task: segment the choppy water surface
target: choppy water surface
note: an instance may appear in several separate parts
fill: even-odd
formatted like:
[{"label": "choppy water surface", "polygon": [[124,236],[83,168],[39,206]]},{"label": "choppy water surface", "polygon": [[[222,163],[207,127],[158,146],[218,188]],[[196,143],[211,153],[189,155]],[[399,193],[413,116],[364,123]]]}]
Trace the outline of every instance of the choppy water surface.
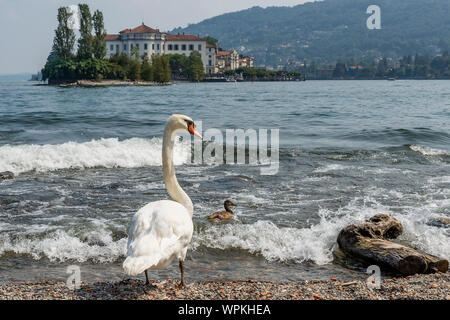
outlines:
[{"label": "choppy water surface", "polygon": [[[258,166],[192,164],[190,160],[190,144],[187,140],[177,142],[174,157],[180,182],[193,201],[195,230],[186,265],[186,280],[221,279],[253,279],[285,281],[336,276],[344,278],[365,277],[361,271],[345,269],[333,262],[332,251],[340,228],[380,212],[389,213],[401,220],[406,230],[399,240],[411,246],[450,259],[449,227],[434,221],[440,218],[450,218],[450,86],[448,81],[311,81],[293,83],[179,84],[167,87],[81,88],[34,87],[30,82],[0,82],[0,171],[10,170],[17,174],[17,179],[0,181],[0,281],[51,279],[65,280],[67,265],[81,265],[82,280],[119,279],[126,277],[120,269],[126,250],[126,235],[132,215],[147,202],[167,198],[161,171],[161,138],[166,119],[173,113],[182,113],[202,121],[203,131],[209,128],[228,129],[280,129],[280,167],[277,175],[263,177]],[[225,224],[211,224],[203,217],[221,208],[224,199],[231,199],[238,204],[235,219]],[[179,277],[175,264],[167,270],[152,273],[153,278]]]}]

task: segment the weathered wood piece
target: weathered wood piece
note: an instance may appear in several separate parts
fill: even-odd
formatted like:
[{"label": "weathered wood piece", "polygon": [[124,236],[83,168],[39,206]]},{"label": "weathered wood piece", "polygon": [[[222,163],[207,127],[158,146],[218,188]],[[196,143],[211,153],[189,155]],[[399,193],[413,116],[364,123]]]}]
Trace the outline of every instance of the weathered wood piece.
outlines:
[{"label": "weathered wood piece", "polygon": [[390,241],[386,239],[395,239],[403,232],[403,228],[400,222],[391,216],[386,214],[377,214],[367,222],[349,225],[340,232],[337,239],[340,249],[347,254],[366,261],[383,266],[388,266],[405,275],[409,275],[421,273],[448,272],[448,261]]}]

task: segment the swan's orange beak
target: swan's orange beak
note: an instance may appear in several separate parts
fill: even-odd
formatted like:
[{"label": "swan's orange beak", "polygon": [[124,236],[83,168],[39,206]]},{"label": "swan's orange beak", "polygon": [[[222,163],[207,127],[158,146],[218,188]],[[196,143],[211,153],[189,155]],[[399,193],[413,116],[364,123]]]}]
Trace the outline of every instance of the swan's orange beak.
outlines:
[{"label": "swan's orange beak", "polygon": [[195,129],[194,123],[191,123],[188,128],[189,133],[193,135],[198,137],[198,138],[202,139],[202,137],[199,132],[198,133]]}]

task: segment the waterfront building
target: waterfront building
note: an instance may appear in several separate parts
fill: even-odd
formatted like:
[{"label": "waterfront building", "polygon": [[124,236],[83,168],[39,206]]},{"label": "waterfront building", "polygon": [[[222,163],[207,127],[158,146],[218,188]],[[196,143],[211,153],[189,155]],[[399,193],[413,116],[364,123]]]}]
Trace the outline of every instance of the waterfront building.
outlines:
[{"label": "waterfront building", "polygon": [[215,55],[208,51],[207,47],[206,40],[196,35],[182,34],[171,34],[162,32],[158,29],[151,28],[143,24],[133,29],[125,29],[116,34],[108,34],[105,38],[107,46],[107,58],[115,54],[120,54],[123,52],[128,55],[132,54],[135,46],[138,50],[139,56],[146,54],[150,57],[154,54],[156,55],[171,54],[180,54],[188,56],[194,51],[198,51],[200,53],[205,70],[207,74],[211,69],[210,63],[215,64]]},{"label": "waterfront building", "polygon": [[239,56],[238,52],[234,49],[231,51],[218,51],[217,56],[216,54],[217,66],[217,72],[221,73],[227,70],[234,70],[239,68]]}]

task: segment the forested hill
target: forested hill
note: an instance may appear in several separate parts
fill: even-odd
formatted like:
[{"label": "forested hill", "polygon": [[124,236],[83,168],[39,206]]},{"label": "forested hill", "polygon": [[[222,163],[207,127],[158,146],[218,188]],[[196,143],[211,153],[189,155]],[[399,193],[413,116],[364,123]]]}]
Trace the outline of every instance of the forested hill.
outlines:
[{"label": "forested hill", "polygon": [[[450,0],[326,0],[290,7],[271,7],[265,8],[255,7],[242,11],[220,15],[186,27],[175,29],[171,32],[184,32],[204,36],[209,35],[220,40],[220,47],[225,48],[235,48],[244,53],[255,57],[256,65],[284,65],[302,61],[330,62],[352,58],[369,60],[381,56],[395,58],[409,54],[421,54],[434,55],[450,50]],[[381,30],[369,30],[365,24],[369,16],[366,12],[369,5],[378,5],[381,9]]]}]

